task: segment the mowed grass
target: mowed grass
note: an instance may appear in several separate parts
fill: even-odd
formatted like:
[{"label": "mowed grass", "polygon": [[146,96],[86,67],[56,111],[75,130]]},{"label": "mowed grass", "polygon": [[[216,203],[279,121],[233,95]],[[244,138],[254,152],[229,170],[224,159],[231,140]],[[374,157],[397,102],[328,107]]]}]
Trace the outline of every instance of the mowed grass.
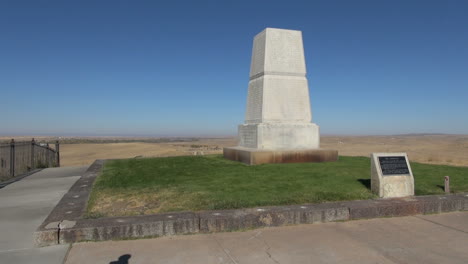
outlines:
[{"label": "mowed grass", "polygon": [[[365,157],[340,157],[339,162],[315,163],[269,164],[250,166],[227,160],[218,154],[209,156],[194,156],[117,160],[107,162],[102,173],[95,182],[88,205],[87,216],[92,217],[149,214],[161,212],[244,208],[260,206],[301,204],[331,201],[368,199],[377,197],[370,192],[370,159]],[[456,192],[468,192],[468,167],[457,167],[412,163],[416,195],[443,194],[443,176],[447,175],[451,176],[451,191]]]}]

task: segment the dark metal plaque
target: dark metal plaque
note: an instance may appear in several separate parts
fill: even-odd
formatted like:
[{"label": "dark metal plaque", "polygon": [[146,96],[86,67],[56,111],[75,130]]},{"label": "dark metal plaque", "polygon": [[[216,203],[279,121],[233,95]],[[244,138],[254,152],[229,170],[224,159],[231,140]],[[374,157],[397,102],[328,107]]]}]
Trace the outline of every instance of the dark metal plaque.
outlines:
[{"label": "dark metal plaque", "polygon": [[379,157],[378,156],[381,169],[383,175],[410,175],[409,169],[406,160],[405,156],[382,156],[384,157]]}]

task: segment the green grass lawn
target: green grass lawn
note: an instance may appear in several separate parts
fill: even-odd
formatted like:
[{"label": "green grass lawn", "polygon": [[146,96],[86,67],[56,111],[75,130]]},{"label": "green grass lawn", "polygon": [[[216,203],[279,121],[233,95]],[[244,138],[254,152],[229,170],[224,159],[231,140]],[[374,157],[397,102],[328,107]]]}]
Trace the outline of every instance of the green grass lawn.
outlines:
[{"label": "green grass lawn", "polygon": [[[299,204],[329,201],[368,199],[377,197],[369,191],[370,181],[370,159],[365,157],[340,157],[339,162],[321,163],[268,164],[253,166],[249,166],[236,162],[225,160],[220,154],[210,156],[192,156],[157,158],[135,159],[108,161],[105,165],[102,174],[97,178],[92,191],[87,211],[87,217],[150,214],[162,212],[188,210],[193,211],[217,209],[227,209],[253,207],[258,206]],[[451,176],[451,191],[456,192],[468,192],[468,167],[457,167],[411,163],[415,181],[415,195],[442,194],[443,176],[447,175]]]}]

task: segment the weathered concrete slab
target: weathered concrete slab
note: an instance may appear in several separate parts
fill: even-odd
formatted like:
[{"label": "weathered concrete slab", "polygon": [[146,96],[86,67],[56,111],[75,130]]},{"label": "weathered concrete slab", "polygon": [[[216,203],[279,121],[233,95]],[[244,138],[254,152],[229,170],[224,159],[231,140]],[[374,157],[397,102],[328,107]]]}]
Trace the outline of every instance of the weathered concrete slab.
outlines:
[{"label": "weathered concrete slab", "polygon": [[38,171],[39,172],[34,173],[34,177],[29,177],[24,180],[37,180],[41,179],[60,178],[64,178],[78,176],[82,176],[85,172],[87,170],[88,166],[73,166],[71,167],[59,167],[43,169]]},{"label": "weathered concrete slab", "polygon": [[5,187],[0,190],[0,263],[62,263],[69,246],[63,246],[41,249],[34,248],[34,244],[33,234],[37,227],[42,223],[57,204],[60,199],[80,176],[85,171],[86,167],[78,167],[74,168],[48,168],[28,176]]},{"label": "weathered concrete slab", "polygon": [[89,197],[92,187],[93,182],[98,175],[102,168],[104,161],[102,160],[95,161],[73,185],[70,189],[62,198],[46,219],[39,227],[39,229],[44,229],[49,223],[54,222],[60,222],[65,220],[72,221],[81,218],[84,213]]},{"label": "weathered concrete slab", "polygon": [[8,180],[1,182],[0,183],[0,189],[5,187],[6,186],[18,181],[22,180],[22,179],[27,177],[33,174],[40,172],[42,169],[42,168],[40,169],[35,169],[20,175],[14,177]]},{"label": "weathered concrete slab", "polygon": [[23,248],[29,248],[34,246],[32,235],[36,229],[44,220],[60,199],[67,191],[71,184],[79,178],[79,176],[63,178],[35,180],[23,180],[10,185],[0,190],[0,250]]},{"label": "weathered concrete slab", "polygon": [[129,263],[232,263],[349,263],[363,264],[372,263],[428,263],[432,264],[445,263],[464,264],[468,258],[467,234],[460,228],[452,228],[456,223],[468,228],[468,212],[455,212],[440,215],[414,216],[363,220],[257,229],[244,232],[233,232],[206,234],[126,241],[111,241],[96,243],[91,242],[74,244],[68,256],[66,264],[87,263],[91,258],[95,264],[107,264],[125,257]]},{"label": "weathered concrete slab", "polygon": [[442,214],[420,215],[414,216],[416,217],[423,220],[443,226],[454,230],[458,230],[464,232],[468,234],[468,219],[467,219],[465,214],[459,213],[442,213]]},{"label": "weathered concrete slab", "polygon": [[39,264],[61,264],[63,263],[67,253],[70,245],[57,245],[48,247],[38,248],[30,248],[0,252],[0,263],[4,263]]}]

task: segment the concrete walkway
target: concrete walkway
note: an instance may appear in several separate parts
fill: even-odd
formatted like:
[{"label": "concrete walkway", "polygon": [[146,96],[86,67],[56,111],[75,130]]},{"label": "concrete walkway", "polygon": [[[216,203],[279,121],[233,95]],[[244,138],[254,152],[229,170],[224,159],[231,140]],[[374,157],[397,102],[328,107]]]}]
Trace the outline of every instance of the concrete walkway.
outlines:
[{"label": "concrete walkway", "polygon": [[259,263],[424,263],[468,263],[468,212],[455,212],[445,214],[364,220],[260,229],[244,232],[191,235],[140,240],[78,243],[73,245],[66,262],[67,264],[84,263],[122,264],[151,263]]},{"label": "concrete walkway", "polygon": [[40,263],[57,264],[62,263],[68,249],[69,245],[63,245],[41,248],[34,248],[33,233],[72,185],[85,171],[88,167],[65,167],[63,168],[48,168],[20,180],[0,189],[0,263]]}]

